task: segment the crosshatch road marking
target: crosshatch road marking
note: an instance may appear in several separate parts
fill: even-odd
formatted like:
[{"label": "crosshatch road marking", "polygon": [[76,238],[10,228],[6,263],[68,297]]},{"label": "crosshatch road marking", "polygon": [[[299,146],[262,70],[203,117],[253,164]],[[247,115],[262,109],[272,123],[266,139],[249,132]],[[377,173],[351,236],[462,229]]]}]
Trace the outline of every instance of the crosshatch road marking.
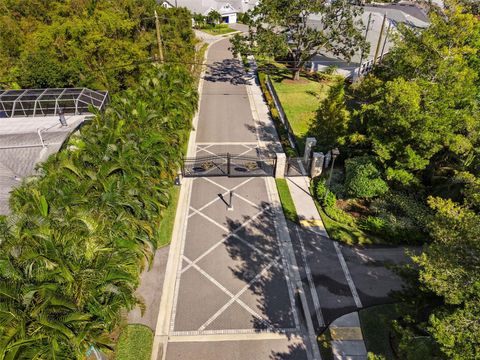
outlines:
[{"label": "crosshatch road marking", "polygon": [[[214,278],[207,273],[197,265],[192,263],[192,267],[193,267],[221,290],[227,295],[231,298],[232,298],[236,297],[231,292],[222,285]],[[236,299],[235,301],[246,310],[253,316],[257,318],[264,323],[267,327],[271,327],[271,325],[268,321],[268,320],[263,317],[253,310],[246,304],[240,299]],[[184,255],[183,259],[189,262],[189,261]]]},{"label": "crosshatch road marking", "polygon": [[221,308],[210,318],[197,330],[202,331],[215,320],[231,305],[238,300],[243,293],[254,283],[262,276],[262,274],[269,270],[276,262],[272,261],[266,266],[248,283],[233,297]]},{"label": "crosshatch road marking", "polygon": [[[211,222],[229,234],[213,245],[208,249],[201,255],[191,262],[195,264],[211,252],[218,246],[227,240],[228,238],[233,236],[249,246],[254,250],[265,256],[265,254],[252,245],[247,242],[239,236],[235,234],[246,226],[252,221],[261,215],[267,210],[269,209],[268,207],[262,210],[233,231],[229,232],[227,228],[210,218],[206,215],[198,211],[191,207],[192,210],[197,212],[197,213]],[[191,267],[191,265],[187,265],[184,269],[180,272],[183,273]]]},{"label": "crosshatch road marking", "polygon": [[[252,180],[254,179],[252,178],[248,178],[248,179],[237,185],[231,189],[226,189],[226,192],[222,194],[222,196],[226,196],[228,195],[230,191],[234,191],[237,190]],[[212,204],[218,201],[220,201],[220,199],[217,195],[215,198],[206,204],[201,207],[201,208],[197,209],[197,211],[202,211]],[[234,195],[238,197],[247,202],[249,201],[245,199],[244,198],[239,196],[238,196],[235,192]],[[188,215],[189,218],[194,215],[196,213],[192,213]],[[209,181],[222,188],[224,188],[212,181]],[[255,204],[254,203],[254,207],[259,208],[259,206]],[[203,180],[210,180],[207,178],[203,178]]]}]

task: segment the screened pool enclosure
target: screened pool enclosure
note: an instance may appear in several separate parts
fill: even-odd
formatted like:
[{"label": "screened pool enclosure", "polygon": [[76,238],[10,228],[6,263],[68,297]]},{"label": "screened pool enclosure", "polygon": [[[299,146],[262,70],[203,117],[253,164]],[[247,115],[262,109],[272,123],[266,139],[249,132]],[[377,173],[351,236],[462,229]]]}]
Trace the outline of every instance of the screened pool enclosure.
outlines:
[{"label": "screened pool enclosure", "polygon": [[81,115],[89,112],[90,106],[101,111],[108,102],[108,91],[96,91],[85,88],[49,88],[46,89],[0,90],[0,118],[54,116],[60,114],[58,113]]}]

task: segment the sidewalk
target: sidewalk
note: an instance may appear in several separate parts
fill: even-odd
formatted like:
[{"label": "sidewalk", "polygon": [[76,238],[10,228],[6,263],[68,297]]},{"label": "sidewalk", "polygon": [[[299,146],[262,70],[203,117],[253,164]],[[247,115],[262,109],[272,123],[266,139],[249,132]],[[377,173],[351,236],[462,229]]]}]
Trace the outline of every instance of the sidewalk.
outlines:
[{"label": "sidewalk", "polygon": [[[334,321],[330,326],[330,330],[332,335],[332,349],[335,359],[367,359],[367,353],[362,335],[357,311],[343,316]],[[299,222],[302,228],[305,228],[326,238],[330,238],[329,237],[309,190],[309,183],[310,179],[307,177],[290,177],[286,179],[299,218]],[[362,308],[361,302],[341,250],[340,246],[337,242],[333,241],[336,253],[357,308]],[[321,297],[318,302],[322,303]],[[308,268],[308,263],[304,265]]]}]

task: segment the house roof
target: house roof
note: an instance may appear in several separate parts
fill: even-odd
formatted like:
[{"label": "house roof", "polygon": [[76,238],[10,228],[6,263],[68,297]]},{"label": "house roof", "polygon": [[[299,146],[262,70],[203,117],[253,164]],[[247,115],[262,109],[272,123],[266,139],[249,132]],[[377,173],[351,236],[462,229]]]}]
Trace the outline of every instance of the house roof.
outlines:
[{"label": "house roof", "polygon": [[[86,114],[82,115],[66,115],[67,126],[61,126],[58,116],[22,117],[0,118],[0,215],[5,215],[9,213],[9,199],[12,189],[21,184],[22,178],[33,175],[37,164],[44,161],[52,154],[58,152],[62,145],[68,138],[91,114]],[[39,132],[40,132],[42,140],[40,140]]]},{"label": "house roof", "polygon": [[[364,11],[361,17],[361,21],[366,28],[370,14],[371,20],[367,36],[367,40],[370,45],[370,50],[368,54],[363,54],[363,62],[367,61],[374,58],[383,20],[384,14],[388,17],[382,37],[380,51],[382,50],[386,32],[389,26],[393,32],[400,22],[413,27],[423,28],[428,26],[428,17],[421,9],[415,6],[396,4],[388,4],[390,5],[364,6]],[[318,15],[312,15],[309,19],[309,24],[313,27],[322,27],[322,18]],[[350,61],[350,64],[360,64],[361,53],[357,51]],[[339,59],[338,57],[328,52],[322,52],[317,58]],[[385,54],[393,47],[392,36],[389,36],[385,45]]]},{"label": "house roof", "polygon": [[[245,12],[253,8],[258,2],[258,0],[177,0],[176,2],[178,7],[185,7],[194,13],[206,15],[209,11],[214,10],[218,11],[222,14],[231,13]],[[160,3],[164,2],[160,0]]]},{"label": "house roof", "polygon": [[[64,142],[85,120],[93,115],[89,112],[90,107],[102,110],[108,100],[108,93],[103,91],[96,91],[83,88],[71,88],[67,89],[34,89],[12,90],[0,90],[0,215],[9,214],[9,200],[12,189],[20,184],[23,177],[34,175],[37,164],[46,160],[49,155],[58,152]],[[59,112],[61,108],[65,114],[66,126],[62,126],[59,120]]]}]

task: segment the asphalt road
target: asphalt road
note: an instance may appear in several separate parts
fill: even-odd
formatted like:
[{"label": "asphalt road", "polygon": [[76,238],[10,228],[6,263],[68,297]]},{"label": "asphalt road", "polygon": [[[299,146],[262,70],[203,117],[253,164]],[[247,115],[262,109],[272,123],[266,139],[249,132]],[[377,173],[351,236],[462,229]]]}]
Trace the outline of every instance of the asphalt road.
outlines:
[{"label": "asphalt road", "polygon": [[[271,186],[273,179],[261,177],[251,178],[205,177],[193,179],[186,228],[176,280],[176,285],[166,355],[166,359],[230,359],[307,359],[308,344],[303,317],[289,271],[288,258],[278,234],[277,212],[272,209]],[[208,69],[204,77],[196,139],[196,156],[204,156],[228,152],[233,154],[254,155],[258,153],[257,125],[254,120],[246,86],[247,76],[240,61],[236,60],[228,50],[229,40],[223,40],[210,46],[207,61]],[[230,190],[234,195],[230,201]]]}]

